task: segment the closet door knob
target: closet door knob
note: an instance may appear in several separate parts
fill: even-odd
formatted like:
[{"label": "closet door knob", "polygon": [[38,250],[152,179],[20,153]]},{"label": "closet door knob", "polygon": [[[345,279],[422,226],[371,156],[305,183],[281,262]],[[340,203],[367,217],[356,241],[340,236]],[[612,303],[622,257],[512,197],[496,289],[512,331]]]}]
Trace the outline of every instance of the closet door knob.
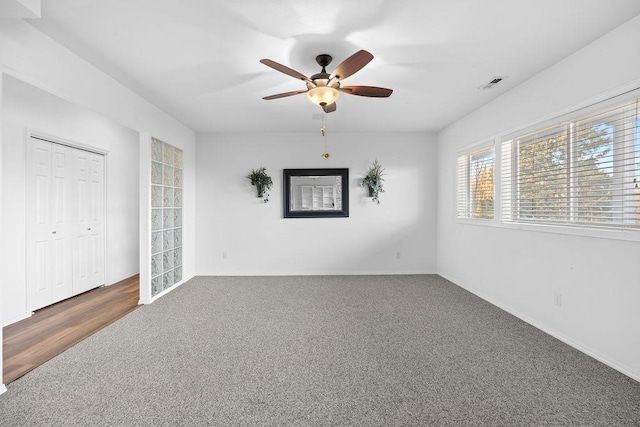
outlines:
[{"label": "closet door knob", "polygon": [[57,232],[56,231],[52,231],[52,234],[56,234]]},{"label": "closet door knob", "polygon": [[88,231],[91,231],[91,228],[87,228]]}]

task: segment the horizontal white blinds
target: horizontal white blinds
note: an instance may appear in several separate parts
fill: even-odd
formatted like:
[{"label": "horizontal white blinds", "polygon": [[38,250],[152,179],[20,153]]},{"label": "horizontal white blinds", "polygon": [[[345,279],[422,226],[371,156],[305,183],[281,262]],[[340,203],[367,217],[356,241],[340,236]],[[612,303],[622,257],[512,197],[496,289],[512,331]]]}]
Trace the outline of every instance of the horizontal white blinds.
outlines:
[{"label": "horizontal white blinds", "polygon": [[457,218],[485,218],[490,219],[494,217],[494,163],[495,158],[493,145],[471,152],[462,154],[458,156],[457,170]]},{"label": "horizontal white blinds", "polygon": [[502,220],[509,221],[572,225],[592,227],[640,227],[640,131],[638,111],[638,100],[609,108],[504,141],[502,145],[503,202]]}]

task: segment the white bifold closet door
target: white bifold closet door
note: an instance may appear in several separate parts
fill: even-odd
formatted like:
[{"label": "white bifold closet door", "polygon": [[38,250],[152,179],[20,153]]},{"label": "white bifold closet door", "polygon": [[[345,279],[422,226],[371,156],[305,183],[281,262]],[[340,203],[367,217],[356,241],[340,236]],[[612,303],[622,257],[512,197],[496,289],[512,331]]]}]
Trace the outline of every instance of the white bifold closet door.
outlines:
[{"label": "white bifold closet door", "polygon": [[27,286],[29,298],[29,310],[35,310],[86,291],[104,284],[104,156],[37,138],[31,137],[28,144],[27,217]]},{"label": "white bifold closet door", "polygon": [[73,193],[72,207],[76,210],[76,215],[73,215],[75,231],[73,233],[73,295],[81,293],[104,284],[104,237],[103,233],[104,221],[103,217],[104,213],[104,156],[79,150],[74,150],[73,159],[74,163],[73,178],[73,185],[76,189]]}]

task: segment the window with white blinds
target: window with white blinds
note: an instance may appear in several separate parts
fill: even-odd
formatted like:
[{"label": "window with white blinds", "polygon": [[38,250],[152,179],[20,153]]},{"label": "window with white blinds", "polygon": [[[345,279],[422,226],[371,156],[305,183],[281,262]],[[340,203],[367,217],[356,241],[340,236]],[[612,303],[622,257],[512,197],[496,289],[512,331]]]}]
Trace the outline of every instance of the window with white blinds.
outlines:
[{"label": "window with white blinds", "polygon": [[494,162],[495,158],[493,145],[490,145],[471,152],[464,153],[459,155],[457,161],[457,218],[479,218],[490,219],[494,218]]},{"label": "window with white blinds", "polygon": [[640,99],[635,101],[607,108],[567,121],[503,141],[502,148],[502,220],[508,222],[567,225],[587,227],[640,228],[640,119],[638,107]]}]

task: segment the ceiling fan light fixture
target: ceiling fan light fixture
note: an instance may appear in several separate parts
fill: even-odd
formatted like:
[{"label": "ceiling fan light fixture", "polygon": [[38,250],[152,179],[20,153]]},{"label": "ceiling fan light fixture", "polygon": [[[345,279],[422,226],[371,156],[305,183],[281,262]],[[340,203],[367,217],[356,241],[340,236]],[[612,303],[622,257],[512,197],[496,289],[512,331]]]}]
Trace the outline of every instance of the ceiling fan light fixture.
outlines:
[{"label": "ceiling fan light fixture", "polygon": [[307,95],[310,100],[314,103],[321,106],[329,105],[335,102],[339,96],[339,92],[336,88],[328,86],[318,86],[307,91]]}]

